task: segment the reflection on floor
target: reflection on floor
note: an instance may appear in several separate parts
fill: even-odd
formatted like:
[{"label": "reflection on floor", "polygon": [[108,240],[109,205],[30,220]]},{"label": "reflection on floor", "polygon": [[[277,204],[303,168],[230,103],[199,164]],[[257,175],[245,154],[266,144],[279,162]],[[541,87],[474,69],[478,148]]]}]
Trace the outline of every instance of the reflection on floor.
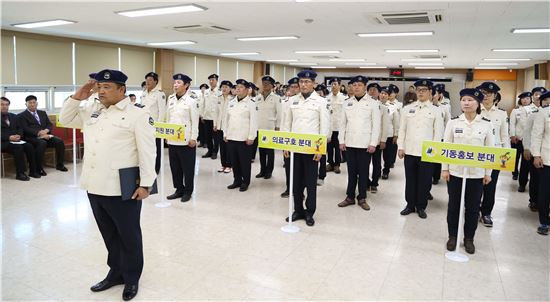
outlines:
[{"label": "reflection on floor", "polygon": [[[510,173],[502,173],[499,182],[492,230],[479,225],[475,241],[477,250],[468,263],[455,263],[445,259],[447,193],[445,183],[440,183],[431,190],[435,198],[427,207],[428,219],[422,220],[414,214],[405,217],[398,215],[404,204],[404,174],[402,161],[398,161],[388,180],[381,180],[379,192],[368,196],[372,209],[368,213],[357,206],[339,208],[335,205],[344,198],[347,179],[345,164],[341,175],[329,173],[324,186],[319,187],[316,225],[312,228],[298,221],[301,231],[296,234],[287,234],[280,231],[288,211],[288,200],[278,196],[285,189],[281,155],[277,153],[275,175],[271,180],[254,179],[248,191],[243,193],[225,188],[232,182],[232,174],[216,173],[220,160],[198,159],[195,194],[189,203],[174,202],[169,208],[157,208],[154,204],[160,200],[159,194],[144,201],[142,216],[145,256],[145,266],[136,300],[471,300],[549,300],[549,238],[536,234],[537,214],[528,210],[528,193],[519,193]],[[94,283],[103,279],[107,271],[105,249],[84,192],[72,187],[72,172],[64,173],[49,169],[47,178],[22,182],[7,178],[2,178],[2,300],[120,300],[122,290],[121,286],[99,293],[92,293],[88,288]],[[257,160],[253,165],[252,176],[260,170]],[[166,183],[166,195],[173,193],[171,183]],[[166,163],[165,179],[171,181],[169,167]]]}]

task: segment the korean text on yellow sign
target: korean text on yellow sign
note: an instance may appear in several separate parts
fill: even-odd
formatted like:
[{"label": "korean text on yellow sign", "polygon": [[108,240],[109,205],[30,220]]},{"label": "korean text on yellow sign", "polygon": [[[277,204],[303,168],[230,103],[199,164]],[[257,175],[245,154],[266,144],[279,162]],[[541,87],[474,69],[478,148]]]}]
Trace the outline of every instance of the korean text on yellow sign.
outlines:
[{"label": "korean text on yellow sign", "polygon": [[[56,127],[59,128],[69,128],[65,126],[59,121],[59,114],[57,114],[55,115],[56,121]],[[73,127],[76,129],[81,129],[78,127]]]},{"label": "korean text on yellow sign", "polygon": [[498,170],[514,171],[515,165],[516,150],[509,148],[502,148],[479,146],[429,141],[424,141],[422,148],[422,161],[438,163],[444,163],[463,166],[471,166],[479,168]]},{"label": "korean text on yellow sign", "polygon": [[153,122],[156,129],[155,138],[161,138],[172,141],[179,141],[184,142],[184,135],[185,129],[183,125],[157,122]]},{"label": "korean text on yellow sign", "polygon": [[263,148],[285,150],[306,154],[325,154],[327,146],[327,136],[311,134],[302,134],[260,129],[259,132],[258,139],[259,147]]}]

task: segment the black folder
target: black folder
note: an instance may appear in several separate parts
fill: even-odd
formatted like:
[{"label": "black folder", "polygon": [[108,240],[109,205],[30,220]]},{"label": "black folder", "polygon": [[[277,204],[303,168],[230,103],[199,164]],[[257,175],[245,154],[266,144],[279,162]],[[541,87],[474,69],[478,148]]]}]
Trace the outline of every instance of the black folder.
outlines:
[{"label": "black folder", "polygon": [[[119,169],[120,183],[121,190],[122,200],[131,200],[134,193],[139,186],[140,182],[139,167],[131,167]],[[156,180],[155,180],[150,191],[150,195],[158,193],[157,184]]]}]

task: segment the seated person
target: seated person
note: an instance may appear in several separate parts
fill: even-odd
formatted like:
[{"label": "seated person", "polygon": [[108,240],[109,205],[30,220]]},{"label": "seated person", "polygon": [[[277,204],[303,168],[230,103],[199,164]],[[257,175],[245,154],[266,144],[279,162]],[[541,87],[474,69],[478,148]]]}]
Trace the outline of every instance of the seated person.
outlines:
[{"label": "seated person", "polygon": [[25,153],[29,164],[30,176],[34,178],[41,178],[36,169],[34,150],[33,146],[29,143],[22,140],[23,135],[23,131],[19,126],[17,116],[13,113],[9,113],[10,100],[4,97],[1,97],[1,151],[10,153],[13,155],[16,168],[16,180],[27,181],[31,179],[25,174],[26,168],[24,153]]},{"label": "seated person", "polygon": [[36,161],[36,166],[39,174],[43,176],[47,175],[43,168],[43,160],[45,151],[47,147],[54,147],[56,154],[56,169],[64,172],[68,170],[64,165],[64,158],[65,148],[63,140],[50,134],[52,128],[52,124],[46,112],[41,110],[37,110],[37,106],[38,104],[36,96],[30,95],[25,98],[27,110],[24,111],[18,114],[19,124],[23,131],[25,140],[31,143],[35,147]]}]

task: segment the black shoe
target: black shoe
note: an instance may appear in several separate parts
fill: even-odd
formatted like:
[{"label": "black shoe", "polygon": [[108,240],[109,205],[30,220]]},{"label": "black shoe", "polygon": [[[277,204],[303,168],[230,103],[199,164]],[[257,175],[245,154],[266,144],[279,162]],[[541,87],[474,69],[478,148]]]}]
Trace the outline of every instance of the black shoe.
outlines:
[{"label": "black shoe", "polygon": [[43,176],[47,176],[47,173],[42,169],[40,169],[38,173],[39,175]]},{"label": "black shoe", "polygon": [[265,174],[264,179],[269,179],[273,176],[271,174]]},{"label": "black shoe", "polygon": [[234,183],[226,187],[229,189],[235,189],[240,187],[241,185],[242,184],[238,184]]},{"label": "black shoe", "polygon": [[[300,214],[296,212],[295,211],[292,215],[292,219],[293,223],[294,221],[306,219],[305,215],[304,214]],[[286,220],[287,223],[289,220],[288,216],[285,220]]]},{"label": "black shoe", "polygon": [[176,198],[181,198],[183,195],[183,193],[180,193],[176,192],[166,197],[169,200],[178,199]]},{"label": "black shoe", "polygon": [[381,177],[381,178],[386,180],[387,179],[389,178],[389,174],[387,173],[383,173]]},{"label": "black shoe", "polygon": [[138,291],[138,285],[136,284],[132,285],[125,285],[122,295],[122,297],[124,301],[128,301],[132,299],[137,295]]},{"label": "black shoe", "polygon": [[413,209],[411,209],[407,207],[403,209],[400,213],[400,215],[408,215],[415,212],[415,210]]},{"label": "black shoe", "polygon": [[181,198],[181,202],[186,202],[190,200],[191,199],[191,195],[183,195]]},{"label": "black shoe", "polygon": [[439,182],[439,180],[433,180],[432,183],[432,185],[437,185]]},{"label": "black shoe", "polygon": [[264,178],[265,176],[265,174],[261,172],[259,173],[254,177],[257,178]]},{"label": "black shoe", "polygon": [[427,217],[427,215],[424,209],[417,209],[417,211],[416,211],[418,215],[421,219],[426,219]]},{"label": "black shoe", "polygon": [[240,192],[244,192],[247,191],[249,185],[242,184],[239,189]]},{"label": "black shoe", "polygon": [[518,192],[525,192],[526,190],[525,186],[519,186],[518,188]]},{"label": "black shoe", "polygon": [[429,200],[433,200],[434,199],[431,193],[432,192],[430,192],[427,199]]},{"label": "black shoe", "polygon": [[370,188],[370,192],[374,194],[377,193],[377,186],[371,186]]},{"label": "black shoe", "polygon": [[464,247],[466,252],[470,254],[474,254],[475,252],[475,246],[473,242],[473,239],[464,239]]},{"label": "black shoe", "polygon": [[112,281],[105,279],[104,280],[92,286],[90,289],[93,292],[98,292],[106,290],[114,286],[124,284],[122,281]]},{"label": "black shoe", "polygon": [[41,175],[37,172],[32,172],[34,173],[30,173],[29,176],[33,178],[41,178]]},{"label": "black shoe", "polygon": [[24,173],[19,173],[16,175],[16,179],[22,181],[28,181],[31,179]]},{"label": "black shoe", "polygon": [[513,175],[513,180],[518,180],[518,175]]},{"label": "black shoe", "polygon": [[532,212],[536,212],[538,211],[538,207],[536,203],[530,202],[528,208],[529,206],[529,208]]},{"label": "black shoe", "polygon": [[548,235],[549,231],[549,226],[545,225],[540,225],[537,229],[537,233],[543,235]]},{"label": "black shoe", "polygon": [[63,172],[67,172],[69,170],[63,165],[59,165],[55,168],[58,170]]},{"label": "black shoe", "polygon": [[283,192],[283,194],[282,192],[280,196],[283,198],[288,198],[289,196],[289,191],[287,190]]},{"label": "black shoe", "polygon": [[212,154],[211,153],[207,153],[203,155],[202,158],[208,158],[212,156]]},{"label": "black shoe", "polygon": [[305,217],[306,223],[306,225],[312,227],[310,226],[314,226],[315,222],[312,216],[311,215],[307,215],[306,213],[306,219]]},{"label": "black shoe", "polygon": [[213,154],[213,156],[212,154],[210,158],[214,160],[217,159],[217,154]]}]

